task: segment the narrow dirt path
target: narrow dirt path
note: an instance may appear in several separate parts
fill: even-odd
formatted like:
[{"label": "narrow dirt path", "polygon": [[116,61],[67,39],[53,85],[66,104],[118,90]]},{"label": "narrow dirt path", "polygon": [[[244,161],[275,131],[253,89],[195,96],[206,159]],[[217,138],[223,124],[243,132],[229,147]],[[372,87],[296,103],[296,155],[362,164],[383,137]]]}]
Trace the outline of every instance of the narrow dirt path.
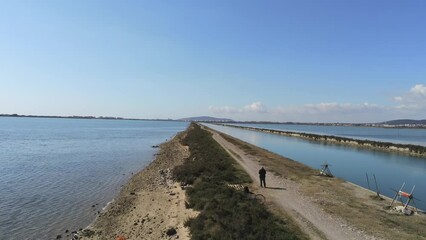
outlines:
[{"label": "narrow dirt path", "polygon": [[[376,237],[370,236],[352,227],[345,221],[329,214],[325,212],[307,198],[302,195],[299,190],[298,183],[275,175],[269,170],[265,181],[268,188],[257,188],[256,191],[264,195],[266,199],[282,209],[293,218],[308,235],[312,239],[328,239],[332,240],[351,239],[358,239],[362,240],[369,239],[377,239]],[[251,177],[255,183],[259,183],[258,175],[258,171],[261,167],[259,159],[255,156],[246,153],[241,149],[221,137],[218,133],[211,131],[215,140],[240,164]]]}]

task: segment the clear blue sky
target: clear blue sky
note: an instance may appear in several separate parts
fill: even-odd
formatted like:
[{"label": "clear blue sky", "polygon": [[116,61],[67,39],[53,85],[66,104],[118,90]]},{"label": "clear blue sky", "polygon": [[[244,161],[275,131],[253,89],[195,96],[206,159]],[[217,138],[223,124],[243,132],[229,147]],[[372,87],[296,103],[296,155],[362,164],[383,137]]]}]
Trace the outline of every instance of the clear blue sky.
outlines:
[{"label": "clear blue sky", "polygon": [[48,115],[84,115],[147,118],[177,118],[205,115],[243,120],[297,121],[312,122],[371,122],[402,118],[426,119],[426,1],[339,1],[253,1],[245,0],[185,1],[56,1],[34,0],[30,1],[0,0],[0,113]]}]

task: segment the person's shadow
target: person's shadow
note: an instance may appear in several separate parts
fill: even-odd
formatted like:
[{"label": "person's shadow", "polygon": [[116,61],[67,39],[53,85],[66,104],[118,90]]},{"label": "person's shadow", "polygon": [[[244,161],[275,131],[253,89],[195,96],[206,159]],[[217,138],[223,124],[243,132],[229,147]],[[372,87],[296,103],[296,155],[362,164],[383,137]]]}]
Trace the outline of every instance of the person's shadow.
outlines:
[{"label": "person's shadow", "polygon": [[266,187],[264,188],[275,190],[286,190],[286,188],[276,187]]}]

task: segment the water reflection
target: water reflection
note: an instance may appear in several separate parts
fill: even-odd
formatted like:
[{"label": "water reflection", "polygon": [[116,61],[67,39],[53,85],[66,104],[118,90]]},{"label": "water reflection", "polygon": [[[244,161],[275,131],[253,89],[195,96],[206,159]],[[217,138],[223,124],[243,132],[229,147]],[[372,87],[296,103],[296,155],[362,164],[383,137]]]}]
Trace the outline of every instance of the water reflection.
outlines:
[{"label": "water reflection", "polygon": [[297,132],[301,132],[324,135],[331,135],[351,138],[360,139],[366,139],[375,141],[390,142],[406,144],[410,144],[426,146],[426,129],[421,129],[405,128],[401,129],[397,128],[387,128],[367,127],[345,126],[325,126],[309,125],[287,124],[232,124],[232,125],[271,129]]}]

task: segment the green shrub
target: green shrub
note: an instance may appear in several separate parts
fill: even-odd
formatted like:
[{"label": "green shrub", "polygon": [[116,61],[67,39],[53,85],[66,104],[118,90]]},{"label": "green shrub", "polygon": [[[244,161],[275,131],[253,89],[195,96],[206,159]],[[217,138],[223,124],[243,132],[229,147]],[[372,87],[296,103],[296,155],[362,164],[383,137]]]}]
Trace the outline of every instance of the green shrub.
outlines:
[{"label": "green shrub", "polygon": [[249,198],[243,192],[227,187],[226,183],[239,184],[251,182],[249,175],[235,167],[235,162],[229,155],[217,142],[213,140],[210,133],[202,129],[197,124],[192,124],[189,129],[187,135],[181,143],[190,147],[190,155],[183,165],[174,169],[174,176],[179,181],[193,185],[193,187],[188,189],[188,206],[200,212],[196,218],[190,219],[185,223],[189,228],[193,239],[299,239],[298,235],[292,232],[286,227],[286,223],[267,211],[266,207],[258,202]]}]

